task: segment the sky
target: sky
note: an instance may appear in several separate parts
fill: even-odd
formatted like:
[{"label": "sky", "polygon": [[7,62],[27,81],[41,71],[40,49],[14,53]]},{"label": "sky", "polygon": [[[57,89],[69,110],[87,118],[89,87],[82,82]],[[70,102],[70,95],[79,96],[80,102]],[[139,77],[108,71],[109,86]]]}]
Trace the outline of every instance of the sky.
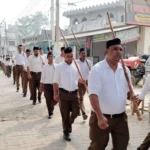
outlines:
[{"label": "sky", "polygon": [[[48,10],[49,12],[50,8],[50,1],[52,0],[0,0],[0,24],[4,17],[8,25],[9,24],[13,24],[17,18],[18,18],[31,14],[35,13],[37,11],[41,11],[46,15],[49,17],[49,21],[50,19]],[[59,0],[60,2],[60,27],[64,28],[65,27],[69,25],[69,19],[66,18],[62,16],[63,12],[69,10],[85,7],[111,2],[117,0]],[[69,6],[67,5],[68,1],[70,3],[74,3],[75,1],[76,6]]]}]

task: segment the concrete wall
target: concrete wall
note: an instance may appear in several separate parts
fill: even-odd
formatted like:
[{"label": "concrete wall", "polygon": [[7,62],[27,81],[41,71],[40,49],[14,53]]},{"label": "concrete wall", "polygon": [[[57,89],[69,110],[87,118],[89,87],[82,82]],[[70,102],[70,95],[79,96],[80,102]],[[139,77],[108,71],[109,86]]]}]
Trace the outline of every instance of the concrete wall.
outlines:
[{"label": "concrete wall", "polygon": [[143,54],[150,54],[150,27],[146,27],[142,26],[141,28],[140,39],[138,42],[138,48],[137,49],[138,53]]}]

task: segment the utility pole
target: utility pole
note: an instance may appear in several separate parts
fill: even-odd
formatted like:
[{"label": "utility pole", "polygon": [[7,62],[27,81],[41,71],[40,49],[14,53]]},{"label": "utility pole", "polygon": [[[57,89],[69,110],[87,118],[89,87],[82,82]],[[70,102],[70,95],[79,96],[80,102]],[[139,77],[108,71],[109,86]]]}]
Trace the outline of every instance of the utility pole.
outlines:
[{"label": "utility pole", "polygon": [[7,25],[5,20],[5,46],[6,50],[5,55],[8,54],[8,40],[7,29]]},{"label": "utility pole", "polygon": [[59,14],[60,16],[59,11],[59,0],[56,0],[56,41],[58,44],[60,36],[59,25]]},{"label": "utility pole", "polygon": [[0,24],[0,53],[2,56],[2,36],[1,33],[2,35],[1,30],[2,25],[5,20],[4,18]]},{"label": "utility pole", "polygon": [[52,35],[52,41],[55,41],[55,33],[54,20],[54,0],[51,0],[51,6],[50,10],[51,14],[50,17],[51,31]]}]

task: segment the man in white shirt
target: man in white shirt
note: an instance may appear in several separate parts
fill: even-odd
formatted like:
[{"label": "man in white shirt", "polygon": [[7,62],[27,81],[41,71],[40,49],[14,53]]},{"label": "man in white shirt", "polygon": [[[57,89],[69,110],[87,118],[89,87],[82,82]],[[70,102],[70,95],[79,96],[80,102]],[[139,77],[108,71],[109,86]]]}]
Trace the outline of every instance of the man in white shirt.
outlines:
[{"label": "man in white shirt", "polygon": [[53,92],[53,83],[54,75],[55,67],[56,67],[53,63],[53,56],[52,52],[49,52],[47,56],[48,62],[48,64],[44,66],[43,65],[41,78],[40,85],[40,92],[42,93],[44,90],[44,94],[46,101],[48,112],[48,119],[52,119],[51,118],[53,114],[54,108],[54,105],[58,102],[54,101]]},{"label": "man in white shirt", "polygon": [[30,49],[27,49],[26,52],[25,65],[24,64],[23,75],[24,80],[23,85],[23,97],[26,97],[27,93],[28,85],[29,82],[30,97],[30,100],[32,100],[32,79],[29,79],[28,76],[27,72],[28,60],[29,56],[30,58],[31,53]]},{"label": "man in white shirt", "polygon": [[73,48],[69,47],[64,50],[64,55],[65,61],[59,64],[56,68],[54,76],[54,96],[54,100],[59,101],[60,110],[62,118],[63,130],[64,135],[64,139],[68,141],[71,141],[69,133],[73,132],[72,131],[72,125],[75,120],[79,114],[79,106],[78,87],[78,81],[82,82],[80,83],[85,83],[83,80],[79,79],[79,74],[77,69],[74,63],[73,62],[73,56],[72,49]]},{"label": "man in white shirt", "polygon": [[[145,97],[150,90],[150,75],[148,75],[145,83],[139,96],[140,102],[143,100],[144,100]],[[148,133],[147,137],[145,139],[137,150],[148,150],[150,147],[150,133]]]},{"label": "man in white shirt", "polygon": [[[120,39],[116,39],[108,41],[107,41],[106,45],[105,58],[104,60],[98,63],[93,67],[92,68],[88,78],[88,82],[89,94],[92,110],[90,120],[90,136],[91,142],[90,146],[88,150],[104,150],[107,146],[109,139],[109,134],[111,134],[112,135],[113,147],[114,150],[127,150],[128,143],[129,139],[129,132],[128,127],[127,116],[125,112],[126,110],[126,104],[127,94],[129,91],[128,85],[125,77],[123,68],[119,61],[121,58],[122,52],[122,48]],[[131,80],[131,76],[128,68],[127,71],[130,80]]]},{"label": "man in white shirt", "polygon": [[39,50],[39,48],[38,47],[34,47],[33,49],[33,53],[35,53],[28,58],[28,63],[27,68],[28,78],[31,79],[32,77],[32,86],[33,92],[32,90],[33,105],[36,105],[37,97],[37,89],[38,91],[38,100],[40,104],[41,102],[41,94],[39,90],[40,84],[41,74],[43,63],[40,57]]},{"label": "man in white shirt", "polygon": [[[79,53],[79,59],[77,61],[78,65],[79,65],[82,76],[87,83],[87,80],[89,74],[90,69],[91,71],[92,64],[90,60],[86,59],[86,53],[84,48],[80,48]],[[84,120],[86,120],[88,117],[85,110],[84,101],[84,97],[86,90],[85,85],[79,83],[78,85],[79,87],[79,94],[80,106],[82,114]]]},{"label": "man in white shirt", "polygon": [[19,90],[20,84],[19,81],[21,76],[22,82],[22,88],[23,86],[23,70],[25,63],[25,55],[23,51],[22,45],[19,45],[18,48],[18,53],[15,55],[13,63],[15,60],[16,64],[15,70],[16,68],[15,72],[16,70],[16,80],[17,86],[16,84],[17,88],[17,93]]},{"label": "man in white shirt", "polygon": [[64,53],[65,47],[61,47],[61,55],[57,56],[56,57],[54,60],[55,63],[58,64],[62,63],[64,60]]}]

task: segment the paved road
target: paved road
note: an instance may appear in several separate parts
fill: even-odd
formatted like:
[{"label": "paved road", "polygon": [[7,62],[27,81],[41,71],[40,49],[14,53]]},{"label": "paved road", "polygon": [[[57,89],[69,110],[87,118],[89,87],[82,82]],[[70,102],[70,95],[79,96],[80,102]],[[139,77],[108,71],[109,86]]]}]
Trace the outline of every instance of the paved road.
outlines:
[{"label": "paved road", "polygon": [[[14,85],[12,85],[12,80],[5,77],[1,71],[0,72],[0,129],[0,150],[86,150],[90,142],[88,136],[89,129],[88,125],[88,121],[83,121],[81,117],[78,117],[73,126],[72,141],[69,143],[63,140],[62,128],[61,123],[61,118],[58,106],[55,107],[54,117],[50,120],[47,119],[47,111],[45,101],[43,96],[42,100],[42,104],[38,104],[34,107],[29,99],[29,95],[27,98],[23,98],[21,91],[18,94]],[[129,116],[130,140],[131,138],[129,145],[128,150],[136,150],[137,146],[139,145],[146,135],[150,130],[150,125],[148,121],[148,113],[144,114],[142,122],[137,121],[136,117],[131,116],[130,110],[127,110]],[[90,115],[90,109],[88,97],[86,95],[85,102],[86,106],[88,115]],[[106,150],[110,150],[111,146],[110,142]],[[140,90],[139,88],[136,90],[137,94]]]}]

